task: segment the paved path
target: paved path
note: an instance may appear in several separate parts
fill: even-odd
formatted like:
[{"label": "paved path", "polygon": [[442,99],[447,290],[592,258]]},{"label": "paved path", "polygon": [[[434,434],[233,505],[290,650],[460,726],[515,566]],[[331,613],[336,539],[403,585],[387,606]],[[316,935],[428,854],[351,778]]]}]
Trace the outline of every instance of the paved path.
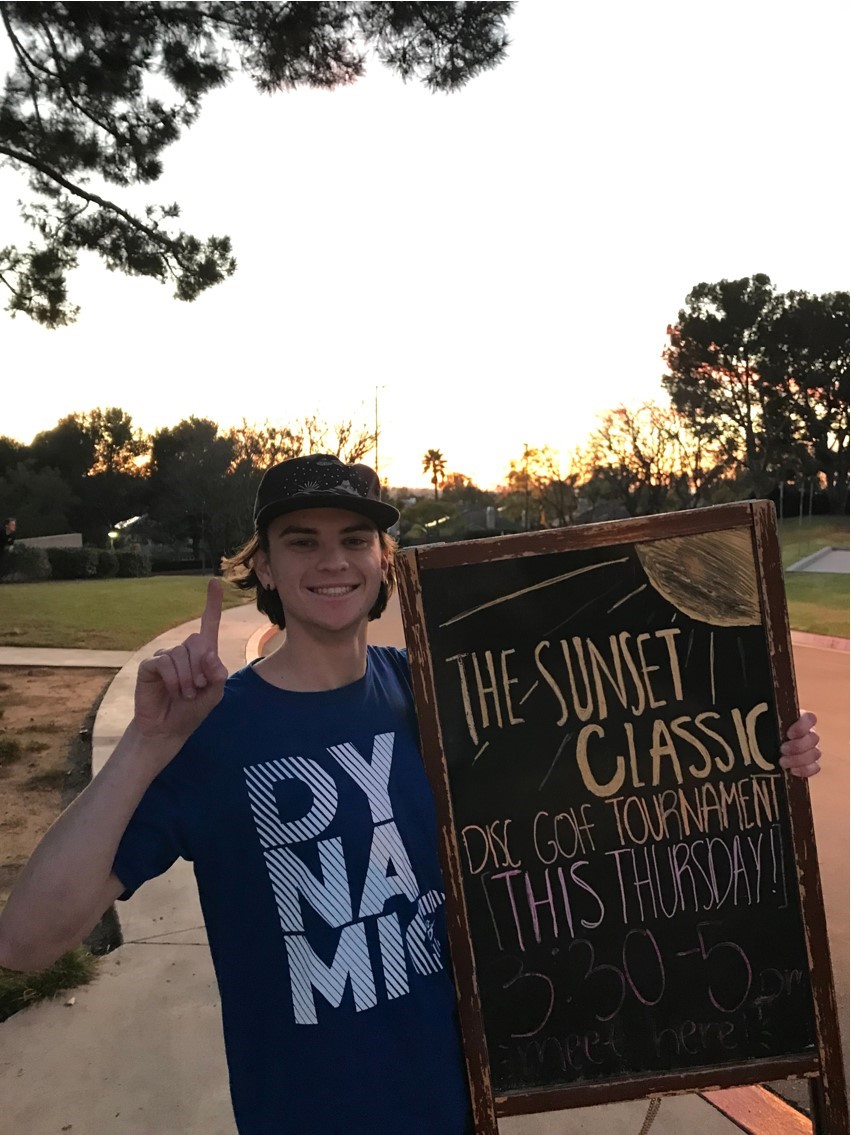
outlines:
[{"label": "paved path", "polygon": [[[4,1130],[29,1135],[54,1135],[62,1131],[86,1135],[235,1135],[221,1035],[218,995],[190,864],[180,861],[165,875],[146,884],[129,903],[118,904],[126,945],[100,961],[100,975],[92,985],[74,991],[74,1005],[65,1005],[65,998],[19,1013],[0,1027],[0,1095],[3,1099]],[[638,1135],[647,1114],[647,1102],[637,1101],[571,1112],[501,1120],[502,1135]],[[94,769],[103,765],[130,716],[137,663],[156,649],[173,645],[199,626],[196,620],[163,635],[127,659],[103,700],[94,729]],[[725,1135],[742,1130],[698,1095],[664,1098],[650,1135]],[[220,644],[223,659],[231,672],[259,653],[268,625],[250,605],[230,609],[223,614]],[[380,621],[370,624],[370,640],[384,644],[402,644],[401,624],[395,604]],[[73,665],[65,651],[48,665]],[[31,655],[20,654],[23,665],[38,665]],[[847,744],[843,771],[847,782]],[[15,664],[1,655],[0,664]]]},{"label": "paved path", "polygon": [[100,650],[0,646],[0,666],[6,666],[92,668],[112,668],[119,669],[126,665],[132,656],[132,651]]},{"label": "paved path", "polygon": [[849,574],[849,548],[840,548],[824,547],[789,566],[786,571],[801,571],[815,573],[828,573]]}]

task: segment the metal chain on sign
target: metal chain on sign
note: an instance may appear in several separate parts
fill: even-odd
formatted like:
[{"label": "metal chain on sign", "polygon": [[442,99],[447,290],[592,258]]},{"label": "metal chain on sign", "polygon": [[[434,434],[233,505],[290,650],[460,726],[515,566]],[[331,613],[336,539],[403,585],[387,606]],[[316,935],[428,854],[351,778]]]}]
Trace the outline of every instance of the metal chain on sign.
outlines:
[{"label": "metal chain on sign", "polygon": [[638,1135],[647,1135],[661,1107],[661,1098],[655,1097],[649,1101],[648,1110],[642,1126]]}]

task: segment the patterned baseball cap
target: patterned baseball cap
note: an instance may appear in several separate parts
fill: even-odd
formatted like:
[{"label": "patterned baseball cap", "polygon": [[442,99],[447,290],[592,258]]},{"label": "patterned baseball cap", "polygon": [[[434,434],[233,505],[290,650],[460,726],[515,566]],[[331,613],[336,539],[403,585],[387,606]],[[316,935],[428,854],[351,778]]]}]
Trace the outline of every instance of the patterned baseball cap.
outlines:
[{"label": "patterned baseball cap", "polygon": [[380,500],[380,484],[376,471],[364,464],[346,465],[335,456],[324,454],[312,454],[291,459],[272,467],[264,474],[257,493],[254,510],[255,528],[260,531],[275,517],[294,511],[319,507],[344,509],[368,517],[382,530],[386,530],[399,519],[399,510]]}]

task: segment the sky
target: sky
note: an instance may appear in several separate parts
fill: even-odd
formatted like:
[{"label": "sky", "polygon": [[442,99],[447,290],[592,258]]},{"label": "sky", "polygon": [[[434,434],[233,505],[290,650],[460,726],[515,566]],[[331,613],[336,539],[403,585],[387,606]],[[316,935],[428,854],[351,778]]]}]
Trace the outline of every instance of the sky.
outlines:
[{"label": "sky", "polygon": [[[373,430],[378,406],[380,477],[389,486],[427,486],[421,463],[426,449],[440,449],[448,466],[487,488],[498,484],[526,446],[554,448],[567,461],[609,408],[660,398],[666,330],[696,283],[767,273],[778,289],[826,292],[849,287],[846,144],[848,11],[845,3],[748,0],[588,4],[520,0],[507,26],[513,43],[503,64],[448,96],[396,78],[373,58],[364,79],[347,89],[260,95],[244,77],[206,98],[199,121],[165,154],[163,178],[141,190],[109,192],[124,204],[181,202],[181,226],[200,236],[230,234],[239,265],[235,276],[188,305],[174,299],[168,286],[111,273],[89,254],[70,278],[71,297],[82,309],[75,325],[52,332],[0,311],[0,434],[26,442],[71,412],[120,405],[148,433],[194,414],[228,427],[240,422],[289,424],[314,412],[329,422],[351,419]],[[0,170],[0,246],[27,237],[14,205],[26,187],[10,170]]]}]

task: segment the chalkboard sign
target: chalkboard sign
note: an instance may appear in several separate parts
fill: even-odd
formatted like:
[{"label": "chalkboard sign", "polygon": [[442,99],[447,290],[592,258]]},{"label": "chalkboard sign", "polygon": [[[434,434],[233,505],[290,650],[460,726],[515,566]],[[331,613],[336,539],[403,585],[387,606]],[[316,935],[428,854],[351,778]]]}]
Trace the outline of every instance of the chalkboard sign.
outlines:
[{"label": "chalkboard sign", "polygon": [[400,590],[426,765],[438,799],[451,943],[478,1132],[496,1132],[496,1116],[799,1075],[819,1077],[821,1108],[847,1110],[807,789],[776,767],[780,738],[797,713],[772,507],[762,502],[565,530],[408,550],[400,555]]}]

